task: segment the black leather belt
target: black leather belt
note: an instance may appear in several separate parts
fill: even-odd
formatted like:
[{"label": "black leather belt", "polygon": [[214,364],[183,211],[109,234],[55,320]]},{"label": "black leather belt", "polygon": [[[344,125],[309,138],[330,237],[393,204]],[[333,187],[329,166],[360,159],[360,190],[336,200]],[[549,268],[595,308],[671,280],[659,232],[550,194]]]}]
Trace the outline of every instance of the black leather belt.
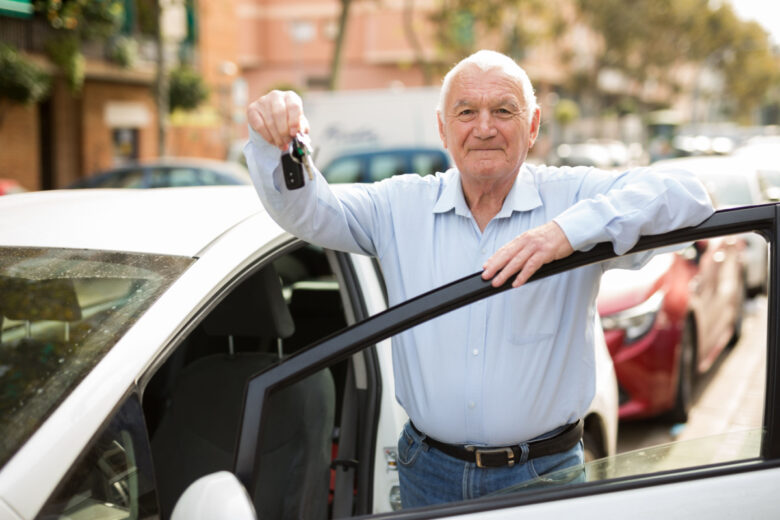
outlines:
[{"label": "black leather belt", "polygon": [[[500,447],[480,447],[468,445],[456,445],[444,443],[424,435],[410,422],[411,427],[420,435],[424,437],[424,443],[446,454],[464,461],[475,463],[479,467],[497,467],[512,466],[522,460],[523,448],[519,445]],[[564,430],[552,437],[525,443],[528,448],[527,460],[567,451],[577,444],[582,437],[584,428],[583,421],[579,420],[567,426]]]}]

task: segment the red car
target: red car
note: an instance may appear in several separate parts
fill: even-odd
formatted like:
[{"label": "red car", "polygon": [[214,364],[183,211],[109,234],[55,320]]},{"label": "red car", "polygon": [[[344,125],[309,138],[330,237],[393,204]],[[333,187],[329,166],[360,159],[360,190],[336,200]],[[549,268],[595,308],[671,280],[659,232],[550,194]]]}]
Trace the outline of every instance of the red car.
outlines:
[{"label": "red car", "polygon": [[604,274],[598,300],[598,306],[607,345],[613,360],[619,387],[619,419],[645,418],[664,414],[673,422],[685,422],[691,404],[693,385],[697,375],[708,370],[721,352],[736,341],[740,333],[745,292],[743,268],[741,257],[745,241],[739,237],[724,237],[697,242],[675,253],[660,253],[640,270],[613,269]]}]

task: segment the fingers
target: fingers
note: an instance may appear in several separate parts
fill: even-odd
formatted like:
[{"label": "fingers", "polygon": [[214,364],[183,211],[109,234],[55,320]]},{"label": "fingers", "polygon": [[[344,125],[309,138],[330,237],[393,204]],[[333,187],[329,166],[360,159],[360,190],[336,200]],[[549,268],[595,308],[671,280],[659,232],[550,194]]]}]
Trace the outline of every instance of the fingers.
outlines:
[{"label": "fingers", "polygon": [[485,263],[482,278],[486,280],[492,279],[491,283],[495,288],[502,285],[513,276],[517,275],[512,283],[512,287],[518,287],[523,284],[543,265],[554,260],[570,255],[573,250],[566,236],[561,229],[555,222],[551,222],[530,230],[520,235],[502,247]]},{"label": "fingers", "polygon": [[260,134],[263,139],[284,151],[288,146],[293,136],[300,132],[308,133],[309,129],[308,121],[304,116],[301,98],[295,92],[289,91],[285,92],[274,90],[250,104],[247,110],[247,119],[252,128]]}]

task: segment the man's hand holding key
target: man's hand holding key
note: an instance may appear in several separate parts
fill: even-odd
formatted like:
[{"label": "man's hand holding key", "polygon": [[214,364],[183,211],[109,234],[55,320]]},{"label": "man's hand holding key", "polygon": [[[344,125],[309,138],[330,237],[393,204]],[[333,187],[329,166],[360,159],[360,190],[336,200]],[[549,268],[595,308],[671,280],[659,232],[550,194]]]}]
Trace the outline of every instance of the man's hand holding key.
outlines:
[{"label": "man's hand holding key", "polygon": [[300,188],[304,186],[303,170],[305,169],[310,180],[313,180],[313,166],[311,156],[311,148],[308,137],[309,125],[303,113],[302,100],[296,93],[289,91],[285,92],[274,90],[250,104],[247,110],[248,121],[252,128],[262,136],[265,140],[281,149],[283,153],[282,160],[282,166],[284,179],[287,189],[292,190]]},{"label": "man's hand holding key", "polygon": [[299,134],[309,134],[309,124],[303,112],[303,104],[301,98],[294,92],[273,90],[250,104],[247,110],[247,119],[251,127],[267,141],[286,153],[293,138]]}]

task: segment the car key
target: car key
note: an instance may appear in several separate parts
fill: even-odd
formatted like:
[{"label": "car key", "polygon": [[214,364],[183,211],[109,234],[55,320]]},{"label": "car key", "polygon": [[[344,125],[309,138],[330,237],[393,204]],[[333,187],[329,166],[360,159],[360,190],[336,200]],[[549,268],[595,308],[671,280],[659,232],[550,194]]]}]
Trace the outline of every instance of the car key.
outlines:
[{"label": "car key", "polygon": [[286,187],[290,190],[298,189],[304,186],[305,182],[303,175],[303,169],[305,168],[310,180],[313,180],[313,165],[311,161],[311,149],[303,134],[299,134],[291,141],[289,153],[282,155],[282,165],[284,178]]}]

